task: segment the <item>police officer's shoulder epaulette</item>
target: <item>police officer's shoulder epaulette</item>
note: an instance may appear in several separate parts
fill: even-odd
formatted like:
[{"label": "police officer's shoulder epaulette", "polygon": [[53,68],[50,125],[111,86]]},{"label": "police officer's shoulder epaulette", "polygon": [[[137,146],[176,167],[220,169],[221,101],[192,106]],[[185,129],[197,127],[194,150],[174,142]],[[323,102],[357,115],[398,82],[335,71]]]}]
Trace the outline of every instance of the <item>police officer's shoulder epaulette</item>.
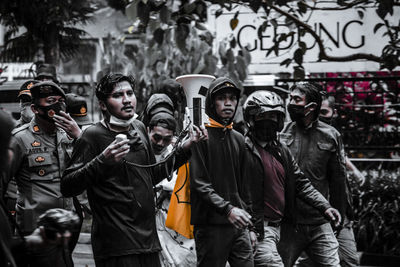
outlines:
[{"label": "police officer's shoulder epaulette", "polygon": [[12,131],[12,135],[18,134],[17,133],[22,131],[23,130],[27,129],[28,128],[30,124],[29,123],[25,123],[27,124],[24,124],[18,127],[13,129]]}]

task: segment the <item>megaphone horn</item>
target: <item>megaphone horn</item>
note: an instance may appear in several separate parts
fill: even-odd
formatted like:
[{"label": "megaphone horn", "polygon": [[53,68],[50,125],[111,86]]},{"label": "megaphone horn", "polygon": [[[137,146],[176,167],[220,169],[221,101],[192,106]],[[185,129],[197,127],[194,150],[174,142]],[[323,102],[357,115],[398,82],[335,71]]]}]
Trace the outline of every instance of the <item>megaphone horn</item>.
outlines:
[{"label": "megaphone horn", "polygon": [[196,74],[190,74],[177,77],[176,80],[183,88],[185,93],[187,105],[189,109],[189,114],[190,118],[194,125],[199,126],[208,123],[208,118],[205,112],[205,101],[208,88],[212,81],[215,80],[215,77],[210,75]]}]

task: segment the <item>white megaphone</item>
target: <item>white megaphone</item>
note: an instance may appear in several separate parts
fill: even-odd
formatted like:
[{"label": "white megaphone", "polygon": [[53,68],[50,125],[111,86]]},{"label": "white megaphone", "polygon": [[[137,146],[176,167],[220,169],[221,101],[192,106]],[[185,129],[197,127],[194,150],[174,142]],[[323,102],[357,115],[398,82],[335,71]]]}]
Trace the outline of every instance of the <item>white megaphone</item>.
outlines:
[{"label": "white megaphone", "polygon": [[210,75],[196,74],[190,74],[177,77],[176,81],[181,84],[184,90],[186,98],[187,106],[189,110],[189,115],[191,120],[194,125],[199,126],[209,122],[208,117],[205,112],[205,101],[208,88],[210,84],[216,78]]}]

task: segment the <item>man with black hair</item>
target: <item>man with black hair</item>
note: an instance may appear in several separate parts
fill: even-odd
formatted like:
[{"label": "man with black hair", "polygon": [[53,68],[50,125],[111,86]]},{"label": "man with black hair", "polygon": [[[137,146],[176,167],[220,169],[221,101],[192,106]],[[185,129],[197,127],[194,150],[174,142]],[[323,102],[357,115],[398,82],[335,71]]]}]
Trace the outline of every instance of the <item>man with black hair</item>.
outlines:
[{"label": "man with black hair", "polygon": [[[329,199],[331,205],[339,211],[343,218],[346,206],[346,181],[342,140],[339,133],[332,127],[318,120],[322,99],[318,86],[310,83],[296,83],[291,89],[288,109],[292,122],[286,125],[281,134],[281,140],[288,146],[301,169],[310,180],[312,184],[325,198]],[[307,254],[317,266],[339,266],[338,244],[331,226],[327,219],[317,210],[301,199],[297,199],[297,207],[296,212],[297,222],[296,226],[284,223],[281,232],[281,240],[279,246],[279,251],[286,266],[292,266],[304,249]]]},{"label": "man with black hair", "polygon": [[146,126],[157,162],[164,158],[169,154],[170,150],[168,149],[169,145],[173,142],[173,140],[177,125],[176,121],[174,117],[174,107],[172,102],[170,98],[165,94],[153,94],[149,99],[145,107],[143,112],[139,118]]},{"label": "man with black hair", "polygon": [[[104,119],[86,129],[75,145],[70,165],[64,173],[61,183],[61,191],[64,196],[75,196],[86,190],[93,214],[92,235],[92,245],[96,266],[144,266],[148,267],[160,266],[159,256],[160,246],[156,230],[153,184],[168,176],[168,169],[181,165],[189,158],[189,148],[186,142],[177,149],[175,156],[175,166],[173,156],[166,164],[156,165],[155,157],[144,125],[136,117],[135,111],[136,105],[136,98],[134,93],[135,81],[133,77],[120,74],[108,74],[101,79],[95,90]],[[121,134],[127,136],[124,139]]]},{"label": "man with black hair", "polygon": [[330,221],[340,221],[340,215],[318,191],[314,188],[306,177],[301,171],[286,145],[282,144],[279,140],[277,134],[282,129],[285,116],[285,109],[284,102],[277,93],[261,90],[253,93],[249,96],[244,105],[244,117],[249,129],[246,139],[247,150],[250,152],[246,162],[246,176],[249,180],[252,202],[253,222],[255,226],[254,232],[258,237],[257,249],[254,258],[255,266],[283,266],[283,262],[277,250],[277,244],[280,238],[280,226],[283,221],[292,224],[296,224],[296,196],[304,200],[316,209]]},{"label": "man with black hair", "polygon": [[35,80],[42,81],[52,81],[58,84],[59,83],[57,77],[56,68],[54,65],[46,63],[39,64],[36,70],[36,75]]},{"label": "man with black hair", "polygon": [[232,128],[232,122],[237,108],[240,90],[233,81],[227,78],[221,77],[211,82],[206,98],[206,113],[209,117],[210,122],[206,125],[208,133],[208,139],[195,144],[192,150],[192,156],[189,163],[190,175],[191,222],[194,226],[194,233],[198,266],[206,266],[225,267],[227,260],[232,267],[239,266],[244,267],[253,265],[253,256],[248,227],[251,226],[251,217],[247,211],[249,198],[245,189],[246,182],[244,175],[245,166],[243,165],[245,154],[244,137]]},{"label": "man with black hair", "polygon": [[[65,168],[69,157],[67,150],[72,144],[72,138],[68,136],[66,132],[58,127],[54,118],[56,115],[65,110],[65,93],[58,85],[50,81],[46,81],[37,83],[30,88],[32,99],[31,109],[35,115],[31,122],[13,130],[13,136],[10,147],[12,153],[10,170],[5,177],[5,187],[11,178],[15,177],[19,193],[18,196],[16,210],[16,221],[24,236],[32,233],[37,226],[37,219],[39,215],[52,208],[57,208],[72,209],[72,200],[63,197],[60,191],[60,183],[61,175]],[[54,260],[58,258],[59,264],[64,264],[61,249],[61,255],[59,249],[54,247],[43,250],[36,251],[32,253],[31,262],[31,266],[54,266]]]}]

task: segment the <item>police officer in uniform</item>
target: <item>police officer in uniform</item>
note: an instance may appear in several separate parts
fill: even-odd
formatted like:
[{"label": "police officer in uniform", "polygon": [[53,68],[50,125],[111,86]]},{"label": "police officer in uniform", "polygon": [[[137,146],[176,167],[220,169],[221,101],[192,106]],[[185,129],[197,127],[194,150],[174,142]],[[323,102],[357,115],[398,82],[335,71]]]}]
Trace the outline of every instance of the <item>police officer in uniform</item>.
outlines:
[{"label": "police officer in uniform", "polygon": [[[19,191],[16,208],[16,213],[17,224],[24,235],[29,235],[37,227],[36,222],[39,215],[52,208],[58,208],[71,209],[72,205],[71,199],[64,198],[60,191],[60,179],[69,158],[67,150],[72,144],[73,139],[67,135],[67,133],[55,124],[53,117],[66,109],[65,102],[65,93],[57,84],[51,81],[44,81],[36,84],[30,88],[32,97],[32,110],[35,114],[34,118],[28,123],[14,130],[10,148],[12,152],[12,156],[10,172],[6,179],[15,177]],[[54,266],[54,260],[58,259],[60,265],[56,266],[63,266],[63,255],[59,248],[54,247],[45,249],[47,250],[32,251],[31,266]]]},{"label": "police officer in uniform", "polygon": [[[30,87],[39,81],[32,80],[28,80],[21,85],[18,95],[18,98],[20,102],[20,118],[15,126],[17,128],[25,124],[30,122],[34,115],[31,109],[31,104],[32,96],[31,98]],[[15,179],[11,179],[9,183],[7,188],[2,188],[6,191],[4,195],[4,200],[6,204],[8,210],[14,218],[15,216],[15,210],[17,195],[17,188],[16,184]]]}]

